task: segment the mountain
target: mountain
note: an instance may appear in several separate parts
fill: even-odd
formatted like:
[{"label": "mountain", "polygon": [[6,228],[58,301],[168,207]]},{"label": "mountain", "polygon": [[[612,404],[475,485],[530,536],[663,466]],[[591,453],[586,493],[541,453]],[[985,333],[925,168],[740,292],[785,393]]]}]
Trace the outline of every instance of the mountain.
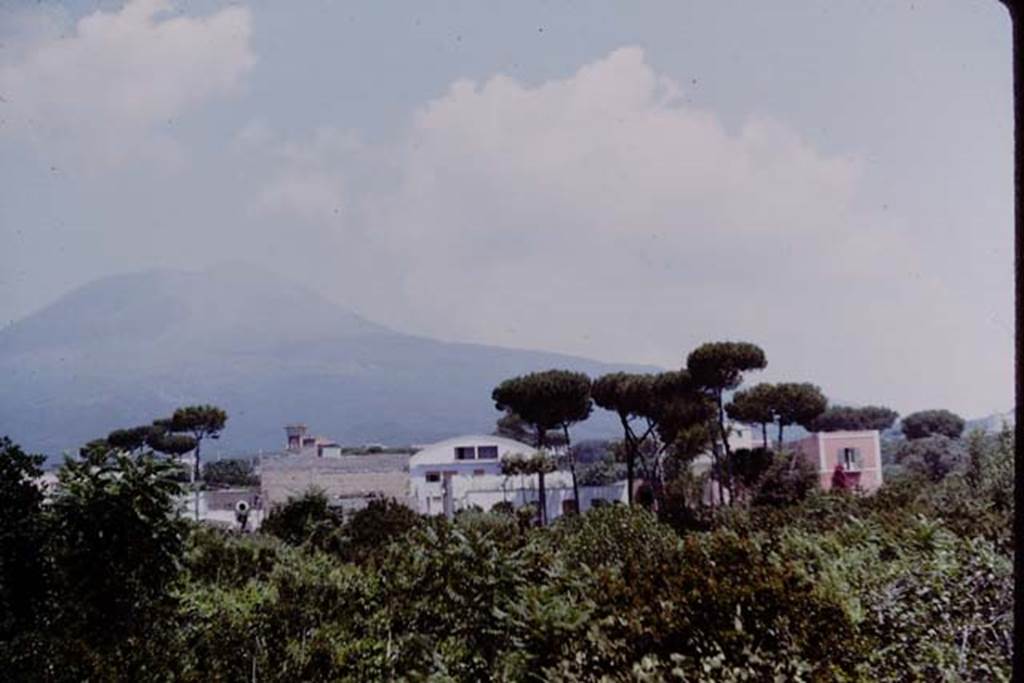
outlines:
[{"label": "mountain", "polygon": [[[348,444],[429,442],[461,433],[490,432],[498,415],[489,396],[493,387],[503,379],[523,372],[564,367],[595,375],[618,370],[650,371],[655,368],[609,364],[561,354],[440,341],[401,333],[364,319],[281,276],[239,264],[197,272],[154,270],[104,278],[77,289],[39,311],[0,330],[0,372],[5,379],[0,398],[0,430],[29,450],[56,455],[116,428],[146,423],[188,403],[214,403],[229,412],[228,427],[212,452],[238,453],[281,448],[284,424],[302,420],[311,430]],[[599,410],[577,430],[579,438],[613,436],[619,431],[610,414]]]},{"label": "mountain", "polygon": [[997,433],[1001,431],[1005,423],[1012,430],[1015,426],[1015,410],[1012,409],[1002,413],[995,413],[984,417],[967,420],[964,432],[966,434],[975,429],[980,429],[987,433]]}]

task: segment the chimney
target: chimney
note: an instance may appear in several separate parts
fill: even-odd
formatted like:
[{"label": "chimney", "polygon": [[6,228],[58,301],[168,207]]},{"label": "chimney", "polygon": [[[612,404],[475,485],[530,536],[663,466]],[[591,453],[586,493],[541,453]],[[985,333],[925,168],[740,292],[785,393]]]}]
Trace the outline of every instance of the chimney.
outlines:
[{"label": "chimney", "polygon": [[302,450],[302,441],[307,429],[306,425],[300,423],[298,424],[292,424],[285,427],[287,438],[287,443],[286,450],[291,453],[296,454]]}]

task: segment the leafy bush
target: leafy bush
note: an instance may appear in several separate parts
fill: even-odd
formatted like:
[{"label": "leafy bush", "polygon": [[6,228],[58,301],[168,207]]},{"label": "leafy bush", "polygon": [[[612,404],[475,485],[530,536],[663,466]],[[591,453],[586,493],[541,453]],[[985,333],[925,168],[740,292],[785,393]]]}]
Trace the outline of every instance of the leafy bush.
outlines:
[{"label": "leafy bush", "polygon": [[965,469],[969,454],[961,441],[939,434],[908,440],[901,445],[896,452],[896,462],[915,472],[922,474],[934,481],[939,481],[952,471]]},{"label": "leafy bush", "polygon": [[0,596],[10,605],[22,598],[11,587],[30,589],[36,615],[7,618],[0,640],[7,680],[503,680],[888,681],[919,680],[1009,680],[1013,641],[1013,440],[1008,433],[967,437],[965,466],[938,481],[912,471],[891,480],[872,496],[826,493],[802,486],[798,464],[786,457],[772,463],[757,484],[757,494],[743,504],[707,509],[699,506],[699,481],[680,475],[668,481],[656,515],[639,507],[605,506],[540,529],[509,514],[465,511],[454,519],[421,518],[394,501],[376,501],[344,521],[316,491],[291,501],[268,517],[270,533],[233,535],[179,521],[166,462],[93,448],[84,460],[66,464],[61,475],[66,488],[48,506],[25,482],[37,472],[35,461],[8,442],[0,443],[0,504],[11,516],[0,521],[3,539],[27,548],[25,538],[42,539],[32,562],[42,568],[38,584],[23,583],[7,546],[0,547]]},{"label": "leafy bush", "polygon": [[614,455],[608,454],[600,459],[584,465],[579,466],[577,478],[580,486],[603,486],[627,479],[626,478],[626,464],[615,461]]},{"label": "leafy bush", "polygon": [[326,494],[321,490],[313,488],[298,497],[289,498],[284,504],[272,508],[261,525],[261,531],[272,535],[292,545],[300,545],[306,542],[321,542],[342,524],[341,513],[330,508]]},{"label": "leafy bush", "polygon": [[185,557],[185,566],[189,580],[239,587],[249,581],[266,579],[281,560],[286,548],[284,542],[271,535],[238,535],[207,526],[197,526],[189,536]]},{"label": "leafy bush", "polygon": [[501,501],[492,505],[490,512],[503,515],[514,516],[516,511],[515,505],[509,501]]},{"label": "leafy bush", "polygon": [[421,517],[407,506],[392,499],[374,499],[366,507],[353,513],[342,528],[336,551],[339,556],[346,561],[360,563],[367,561],[378,551],[384,548],[389,542],[418,527],[421,522]]},{"label": "leafy bush", "polygon": [[758,477],[752,501],[758,505],[786,505],[803,499],[818,487],[818,476],[813,466],[793,452],[782,455],[775,455],[769,464]]},{"label": "leafy bush", "polygon": [[40,467],[44,461],[44,456],[25,454],[21,448],[5,437],[0,440],[0,661],[7,661],[12,674],[23,673],[27,676],[31,666],[31,658],[25,656],[24,650],[31,647],[31,642],[25,636],[41,625],[40,602],[46,599],[48,565],[45,552],[46,527],[43,512],[43,494],[33,481],[42,475]]},{"label": "leafy bush", "polygon": [[[45,531],[45,541],[40,548],[46,568],[45,595],[35,595],[38,629],[20,633],[14,641],[18,661],[6,673],[17,679],[20,666],[34,673],[26,679],[47,678],[53,680],[122,680],[152,677],[145,672],[171,670],[165,646],[178,605],[173,589],[181,573],[187,524],[178,518],[176,499],[182,488],[169,477],[172,465],[147,453],[136,455],[105,449],[92,449],[84,460],[67,459],[59,473],[60,487],[44,507],[40,521]],[[8,649],[8,643],[0,643],[0,653]]]}]

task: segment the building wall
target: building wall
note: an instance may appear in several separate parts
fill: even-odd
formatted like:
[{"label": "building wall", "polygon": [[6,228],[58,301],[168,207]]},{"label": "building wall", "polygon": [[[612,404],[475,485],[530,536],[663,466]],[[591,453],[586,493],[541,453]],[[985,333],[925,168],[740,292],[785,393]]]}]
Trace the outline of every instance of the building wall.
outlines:
[{"label": "building wall", "polygon": [[[507,502],[518,508],[533,503],[539,503],[539,480],[536,475],[522,476],[507,476],[499,474],[474,475],[462,469],[451,477],[451,492],[454,511],[478,507],[487,512],[497,504]],[[570,472],[556,471],[545,475],[545,485],[547,517],[552,520],[562,515],[566,502],[574,499]],[[444,479],[438,482],[417,481],[413,478],[413,498],[416,502],[416,509],[422,514],[444,514]],[[601,487],[580,487],[580,510],[585,511],[592,507],[594,499],[610,502],[627,502],[627,489],[625,481]]]},{"label": "building wall", "polygon": [[859,473],[853,473],[857,479],[856,484],[862,490],[870,492],[878,489],[883,483],[879,434],[874,430],[850,432],[824,432],[812,434],[793,444],[805,460],[812,464],[818,473],[820,485],[823,490],[830,490],[836,465],[840,462],[842,450],[846,448],[856,448],[860,451],[861,465]]},{"label": "building wall", "polygon": [[[252,487],[247,489],[230,489],[199,491],[199,520],[226,528],[237,529],[238,523],[236,518],[235,505],[240,501],[245,501],[251,506],[246,528],[254,531],[262,524],[265,510],[260,490]],[[195,511],[195,496],[192,491],[178,497],[177,504],[180,514],[187,519],[194,519]]]},{"label": "building wall", "polygon": [[[539,479],[537,475],[507,476],[501,473],[501,461],[518,453],[529,457],[536,449],[516,441],[491,435],[466,435],[424,447],[410,460],[410,497],[416,510],[423,514],[446,514],[446,483],[451,512],[477,507],[487,512],[500,503],[510,503],[517,508],[539,501]],[[566,504],[574,499],[570,472],[556,471],[545,475],[547,519],[552,520],[562,515]],[[580,487],[579,509],[586,512],[598,498],[608,503],[627,500],[626,481],[602,487]],[[456,447],[498,446],[498,459],[457,460],[454,455]],[[429,481],[427,477],[435,477],[437,481]]]},{"label": "building wall", "polygon": [[263,463],[261,469],[261,489],[267,509],[286,502],[288,498],[301,496],[312,488],[323,489],[331,502],[346,507],[359,507],[358,500],[367,500],[374,497],[393,498],[403,503],[409,504],[409,474],[407,470],[408,456],[389,454],[322,458],[311,456],[287,456],[283,459]]},{"label": "building wall", "polygon": [[342,457],[341,445],[330,444],[328,445],[323,445],[319,447],[319,456],[326,458]]}]

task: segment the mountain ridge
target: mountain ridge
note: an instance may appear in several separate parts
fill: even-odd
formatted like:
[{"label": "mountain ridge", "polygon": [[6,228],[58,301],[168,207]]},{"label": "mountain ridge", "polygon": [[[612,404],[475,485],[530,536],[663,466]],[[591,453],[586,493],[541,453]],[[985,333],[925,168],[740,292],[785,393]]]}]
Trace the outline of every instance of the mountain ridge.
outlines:
[{"label": "mountain ridge", "polygon": [[[651,366],[608,363],[559,353],[438,340],[400,332],[372,322],[281,275],[236,264],[198,271],[155,269],[104,277],[77,288],[30,315],[0,329],[0,370],[8,380],[0,399],[0,427],[26,448],[53,456],[118,427],[148,422],[180,405],[200,402],[221,405],[229,414],[228,426],[217,446],[228,453],[280,447],[285,422],[304,421],[314,430],[347,443],[397,443],[425,442],[466,432],[491,431],[498,415],[489,393],[504,377],[559,366],[594,375],[618,370],[653,371]],[[577,430],[582,438],[614,435],[618,429],[610,414],[595,409],[595,415]]]}]

